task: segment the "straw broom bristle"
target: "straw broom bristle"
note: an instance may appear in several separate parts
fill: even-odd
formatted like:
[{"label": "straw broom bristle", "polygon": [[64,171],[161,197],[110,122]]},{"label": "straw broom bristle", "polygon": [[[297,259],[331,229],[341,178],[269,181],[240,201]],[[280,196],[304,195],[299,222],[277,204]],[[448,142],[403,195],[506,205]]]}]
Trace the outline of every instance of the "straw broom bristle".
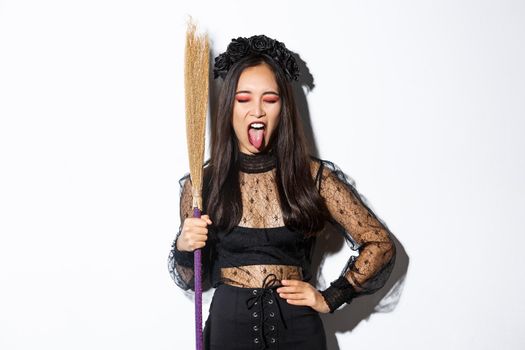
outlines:
[{"label": "straw broom bristle", "polygon": [[190,18],[188,25],[186,36],[185,59],[185,68],[184,72],[185,80],[185,94],[186,122],[188,150],[193,197],[193,207],[198,207],[202,212],[202,197],[201,199],[203,176],[203,168],[205,141],[205,131],[208,97],[209,47],[208,34],[196,35],[196,26]]}]

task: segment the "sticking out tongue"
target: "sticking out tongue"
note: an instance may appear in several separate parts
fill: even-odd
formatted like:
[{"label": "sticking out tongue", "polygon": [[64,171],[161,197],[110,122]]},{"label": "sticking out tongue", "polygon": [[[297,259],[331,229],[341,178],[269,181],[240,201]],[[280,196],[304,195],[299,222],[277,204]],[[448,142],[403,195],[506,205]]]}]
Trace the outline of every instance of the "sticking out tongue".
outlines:
[{"label": "sticking out tongue", "polygon": [[250,128],[248,132],[249,136],[249,141],[255,148],[260,149],[260,148],[262,144],[264,133],[264,129],[258,129]]}]

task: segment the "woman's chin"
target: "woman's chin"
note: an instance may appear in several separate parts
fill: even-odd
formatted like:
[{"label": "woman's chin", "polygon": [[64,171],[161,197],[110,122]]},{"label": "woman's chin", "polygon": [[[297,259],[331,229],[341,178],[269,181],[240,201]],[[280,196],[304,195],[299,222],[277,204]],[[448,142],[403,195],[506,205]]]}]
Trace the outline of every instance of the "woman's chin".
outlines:
[{"label": "woman's chin", "polygon": [[251,149],[252,148],[254,153],[262,153],[266,151],[268,147],[268,145],[267,144],[263,142],[259,148],[257,148],[253,145],[251,145]]},{"label": "woman's chin", "polygon": [[265,148],[265,144],[263,143],[261,144],[259,148],[258,148],[254,145],[250,143],[248,144],[247,150],[253,154],[261,153]]}]

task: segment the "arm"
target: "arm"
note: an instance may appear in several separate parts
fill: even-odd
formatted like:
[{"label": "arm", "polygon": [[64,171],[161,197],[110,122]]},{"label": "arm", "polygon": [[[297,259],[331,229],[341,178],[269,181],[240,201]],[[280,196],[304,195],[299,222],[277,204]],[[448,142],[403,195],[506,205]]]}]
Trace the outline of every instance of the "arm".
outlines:
[{"label": "arm", "polygon": [[357,257],[351,256],[339,278],[331,283],[330,287],[321,292],[330,309],[333,313],[338,307],[345,303],[350,303],[352,299],[360,295],[371,294],[383,287],[391,272],[395,261],[395,246],[386,227],[381,223],[375,215],[363,202],[358,192],[350,183],[343,172],[330,162],[322,162],[326,165],[322,172],[320,192],[332,217],[332,221],[345,235],[345,239],[358,249],[359,253]]},{"label": "arm", "polygon": [[[194,271],[193,267],[194,261],[194,256],[193,252],[181,251],[177,248],[177,241],[180,237],[185,219],[193,216],[191,188],[191,178],[187,175],[178,181],[181,187],[180,196],[180,226],[177,234],[172,244],[168,259],[168,269],[172,278],[177,285],[184,290],[194,290]],[[207,244],[202,250],[202,264],[203,282],[207,276],[210,263],[211,244]]]}]

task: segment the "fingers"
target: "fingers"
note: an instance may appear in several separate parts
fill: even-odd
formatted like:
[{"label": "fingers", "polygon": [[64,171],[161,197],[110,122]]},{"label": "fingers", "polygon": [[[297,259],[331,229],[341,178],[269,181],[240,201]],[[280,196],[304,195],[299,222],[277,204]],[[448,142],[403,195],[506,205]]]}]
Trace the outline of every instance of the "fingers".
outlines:
[{"label": "fingers", "polygon": [[281,298],[285,299],[288,304],[300,306],[308,306],[318,312],[326,313],[330,311],[330,310],[323,297],[318,290],[317,290],[309,283],[299,280],[281,280],[281,284],[283,285],[276,290]]},{"label": "fingers", "polygon": [[205,227],[211,223],[211,220],[202,217],[200,218],[195,218],[192,217],[184,219],[189,222],[192,226]]},{"label": "fingers", "polygon": [[203,215],[199,218],[190,217],[185,219],[186,221],[191,222],[192,225],[201,227],[205,227],[212,224],[212,222],[208,215],[204,214],[206,215]]},{"label": "fingers", "polygon": [[209,226],[210,224],[211,226],[212,222],[208,215],[206,214],[204,215],[202,215],[201,218],[202,219],[206,221]]},{"label": "fingers", "polygon": [[306,299],[308,296],[308,290],[304,289],[305,288],[290,287],[286,287],[284,288],[282,287],[277,290],[279,294],[280,297],[284,299]]},{"label": "fingers", "polygon": [[277,291],[280,297],[284,299],[290,304],[295,305],[302,305],[311,306],[313,302],[313,296],[311,291],[313,287],[308,283],[303,281],[297,280],[283,280],[280,282],[284,285],[278,288]]},{"label": "fingers", "polygon": [[189,224],[182,228],[187,234],[191,234],[193,236],[203,235],[207,235],[208,231],[208,228],[204,227],[196,226]]},{"label": "fingers", "polygon": [[284,299],[291,300],[301,300],[306,299],[306,296],[303,294],[305,293],[280,293],[279,296]]},{"label": "fingers", "polygon": [[200,242],[204,242],[208,239],[208,235],[206,234],[194,234],[191,236],[192,240]]},{"label": "fingers", "polygon": [[289,285],[285,287],[280,287],[277,289],[277,293],[278,291],[280,297],[284,299],[292,299],[296,300],[301,299],[305,299],[306,297],[305,293],[308,291],[307,287],[302,283],[294,283],[291,285]]},{"label": "fingers", "polygon": [[193,251],[197,249],[201,249],[201,248],[205,247],[205,243],[203,242],[196,242],[198,241],[191,243],[190,246],[191,250]]},{"label": "fingers", "polygon": [[194,218],[190,217],[185,219],[183,229],[186,229],[184,230],[190,232],[193,234],[205,234],[209,233],[207,228],[208,224],[211,224],[211,220],[206,216],[204,216],[200,218]]},{"label": "fingers", "polygon": [[295,293],[302,292],[306,290],[311,286],[307,283],[299,280],[281,280],[281,282],[283,286],[278,288],[277,291],[279,293],[283,292],[284,293]]},{"label": "fingers", "polygon": [[279,287],[277,290],[277,292],[281,294],[282,293],[298,293],[303,291],[303,289],[299,287],[292,286],[290,287]]},{"label": "fingers", "polygon": [[308,299],[287,299],[287,303],[293,305],[310,306],[307,300]]},{"label": "fingers", "polygon": [[196,235],[192,234],[192,235],[188,237],[184,237],[183,242],[184,240],[186,247],[187,245],[188,250],[192,251],[196,249],[204,247],[208,238],[207,235]]},{"label": "fingers", "polygon": [[284,279],[280,282],[285,286],[295,286],[304,284],[307,283],[300,280],[295,280],[291,279],[291,280]]},{"label": "fingers", "polygon": [[328,305],[324,300],[325,299],[321,296],[317,301],[315,297],[311,298],[299,299],[286,299],[287,303],[292,305],[303,306],[307,306],[320,313],[326,313],[330,312],[330,309]]}]

